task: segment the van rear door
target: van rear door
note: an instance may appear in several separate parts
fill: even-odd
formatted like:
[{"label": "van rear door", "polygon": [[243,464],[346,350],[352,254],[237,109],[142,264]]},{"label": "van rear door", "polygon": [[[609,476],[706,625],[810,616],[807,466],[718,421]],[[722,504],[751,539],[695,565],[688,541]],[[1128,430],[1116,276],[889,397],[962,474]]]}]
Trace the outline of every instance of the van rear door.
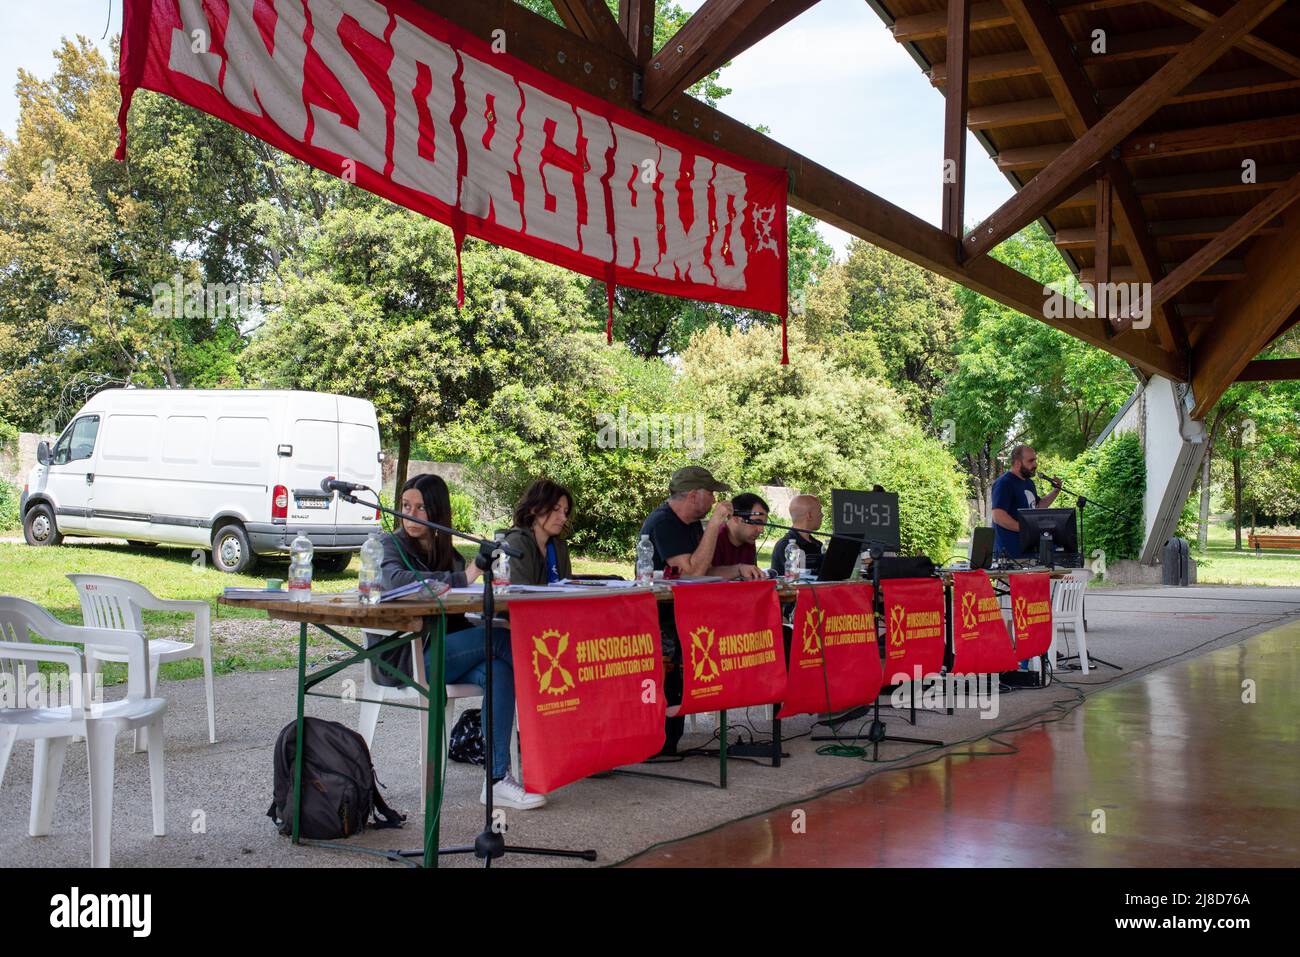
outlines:
[{"label": "van rear door", "polygon": [[[339,434],[340,454],[338,479],[363,484],[375,490],[376,497],[382,485],[382,471],[379,459],[380,443],[374,406],[368,401],[339,395]],[[337,521],[340,526],[380,526],[374,509],[339,500]]]},{"label": "van rear door", "polygon": [[320,487],[323,478],[338,475],[339,443],[336,400],[334,396],[311,393],[293,393],[290,397],[287,412],[286,442],[292,447],[290,454],[281,458],[280,484],[287,488],[288,508],[287,524],[290,530],[299,527],[313,528],[337,525],[337,501],[334,495],[323,492]]}]

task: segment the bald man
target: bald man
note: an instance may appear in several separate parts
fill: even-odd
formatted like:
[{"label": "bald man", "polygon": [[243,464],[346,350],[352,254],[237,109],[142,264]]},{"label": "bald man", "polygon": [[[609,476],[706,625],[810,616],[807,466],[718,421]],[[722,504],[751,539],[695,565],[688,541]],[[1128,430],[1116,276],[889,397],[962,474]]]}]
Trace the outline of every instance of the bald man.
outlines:
[{"label": "bald man", "polygon": [[[792,541],[804,552],[805,564],[808,573],[815,576],[819,573],[823,558],[821,542],[803,531],[791,530],[774,545],[771,567],[778,576],[785,573],[785,552],[788,544]],[[797,529],[818,530],[823,521],[822,506],[817,496],[802,494],[792,498],[789,507],[792,525]]]}]

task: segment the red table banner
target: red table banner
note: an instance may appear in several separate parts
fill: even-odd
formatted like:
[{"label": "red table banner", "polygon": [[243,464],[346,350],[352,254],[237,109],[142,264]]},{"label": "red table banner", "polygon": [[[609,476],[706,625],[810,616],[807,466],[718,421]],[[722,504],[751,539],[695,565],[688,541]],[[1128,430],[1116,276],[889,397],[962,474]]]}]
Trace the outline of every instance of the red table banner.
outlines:
[{"label": "red table banner", "polygon": [[787,174],[686,136],[568,85],[510,55],[504,38],[488,43],[408,0],[125,0],[120,70],[121,99],[119,159],[125,157],[126,115],[135,88],[154,90],[209,113],[328,173],[451,226],[459,242],[466,233],[614,284],[786,315],[787,307]]},{"label": "red table banner", "polygon": [[991,674],[1015,669],[1018,663],[998,600],[986,571],[954,572],[952,600],[954,660],[953,674]]},{"label": "red table banner", "polygon": [[884,669],[885,684],[896,684],[917,680],[941,671],[945,652],[944,611],[945,598],[942,581],[936,579],[889,579],[881,583],[886,619],[886,657]]},{"label": "red table banner", "polygon": [[840,711],[874,701],[882,685],[882,673],[873,604],[874,592],[871,585],[853,584],[849,585],[823,585],[800,588],[796,602],[787,686],[779,717]]},{"label": "red table banner", "polygon": [[512,600],[509,609],[523,780],[529,790],[543,794],[597,772],[643,760],[661,750],[665,739],[662,653],[656,600],[651,593],[556,600]]},{"label": "red table banner", "polygon": [[677,585],[673,590],[675,621],[682,650],[683,694],[681,715],[781,702],[787,683],[781,614],[774,581],[762,581]]},{"label": "red table banner", "polygon": [[1051,575],[1047,572],[1023,572],[1009,575],[1013,623],[1016,641],[1015,658],[1019,661],[1043,655],[1048,651],[1052,638]]}]

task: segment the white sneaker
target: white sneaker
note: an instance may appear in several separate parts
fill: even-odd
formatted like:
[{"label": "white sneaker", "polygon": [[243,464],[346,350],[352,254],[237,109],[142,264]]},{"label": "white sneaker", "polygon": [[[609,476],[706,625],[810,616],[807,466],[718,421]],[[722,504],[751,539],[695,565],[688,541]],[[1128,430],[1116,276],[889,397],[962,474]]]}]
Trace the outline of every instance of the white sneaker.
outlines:
[{"label": "white sneaker", "polygon": [[[543,795],[529,792],[508,773],[502,780],[493,785],[493,805],[521,810],[529,810],[544,807],[548,799]],[[487,784],[485,780],[479,803],[487,804]]]}]

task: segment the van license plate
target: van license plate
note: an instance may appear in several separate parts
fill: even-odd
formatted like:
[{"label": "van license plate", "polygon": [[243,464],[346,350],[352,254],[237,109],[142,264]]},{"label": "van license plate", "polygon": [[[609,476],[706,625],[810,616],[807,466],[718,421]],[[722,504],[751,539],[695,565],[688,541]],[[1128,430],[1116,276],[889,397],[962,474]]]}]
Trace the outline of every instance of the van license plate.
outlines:
[{"label": "van license plate", "polygon": [[328,498],[313,498],[299,497],[295,499],[297,507],[307,509],[328,509],[330,501]]}]

